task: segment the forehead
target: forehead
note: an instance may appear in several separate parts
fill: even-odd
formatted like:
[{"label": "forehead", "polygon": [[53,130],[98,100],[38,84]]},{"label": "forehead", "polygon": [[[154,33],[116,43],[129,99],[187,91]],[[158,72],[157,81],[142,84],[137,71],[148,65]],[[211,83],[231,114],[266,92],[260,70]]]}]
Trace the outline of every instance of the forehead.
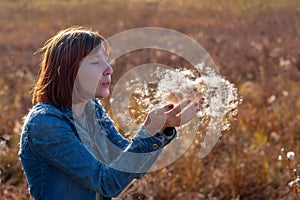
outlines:
[{"label": "forehead", "polygon": [[87,57],[100,56],[98,55],[106,54],[106,50],[102,43],[98,45],[87,55]]},{"label": "forehead", "polygon": [[98,59],[96,60],[100,59],[102,60],[103,59],[107,59],[106,50],[104,46],[100,44],[97,46],[85,57],[83,59],[81,62],[81,64],[83,64],[89,61],[89,60]]}]

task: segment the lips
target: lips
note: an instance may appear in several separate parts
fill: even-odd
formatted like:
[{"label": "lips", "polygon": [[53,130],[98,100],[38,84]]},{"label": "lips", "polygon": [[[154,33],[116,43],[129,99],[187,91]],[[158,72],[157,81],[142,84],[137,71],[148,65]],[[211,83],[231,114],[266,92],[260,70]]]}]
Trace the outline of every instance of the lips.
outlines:
[{"label": "lips", "polygon": [[106,82],[105,82],[101,84],[103,87],[109,87],[111,83],[110,81]]}]

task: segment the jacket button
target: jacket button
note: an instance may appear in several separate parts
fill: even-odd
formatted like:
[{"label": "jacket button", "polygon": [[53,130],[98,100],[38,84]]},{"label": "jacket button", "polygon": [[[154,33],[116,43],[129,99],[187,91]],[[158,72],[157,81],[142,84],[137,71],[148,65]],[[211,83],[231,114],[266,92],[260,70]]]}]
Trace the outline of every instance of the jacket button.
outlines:
[{"label": "jacket button", "polygon": [[153,146],[153,149],[157,149],[158,148],[158,144],[153,144],[152,148]]}]

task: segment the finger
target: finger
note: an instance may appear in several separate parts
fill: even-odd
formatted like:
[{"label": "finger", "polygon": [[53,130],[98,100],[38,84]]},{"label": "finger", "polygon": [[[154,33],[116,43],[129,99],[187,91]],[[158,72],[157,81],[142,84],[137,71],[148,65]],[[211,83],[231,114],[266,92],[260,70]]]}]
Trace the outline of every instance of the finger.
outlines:
[{"label": "finger", "polygon": [[174,106],[173,104],[168,104],[168,105],[161,107],[162,106],[158,107],[155,107],[150,110],[149,114],[163,114],[168,111],[172,109]]},{"label": "finger", "polygon": [[192,120],[196,115],[200,108],[198,107],[200,106],[198,102],[195,102],[192,104],[184,110],[182,111],[180,115],[181,119],[181,125],[182,125]]},{"label": "finger", "polygon": [[195,102],[191,104],[183,110],[182,110],[180,114],[174,115],[168,115],[167,124],[168,125],[173,127],[177,127],[182,125],[188,122],[194,117],[195,117],[197,113],[199,110],[199,103],[197,102]]},{"label": "finger", "polygon": [[199,104],[202,105],[203,104],[205,99],[203,97],[199,100]]},{"label": "finger", "polygon": [[173,109],[174,108],[174,104],[169,104],[165,106],[164,107],[165,111],[168,111]]},{"label": "finger", "polygon": [[180,110],[183,110],[189,103],[190,105],[191,100],[189,99],[183,101],[173,109],[170,113],[171,114],[175,114],[175,115],[180,112],[182,111]]}]

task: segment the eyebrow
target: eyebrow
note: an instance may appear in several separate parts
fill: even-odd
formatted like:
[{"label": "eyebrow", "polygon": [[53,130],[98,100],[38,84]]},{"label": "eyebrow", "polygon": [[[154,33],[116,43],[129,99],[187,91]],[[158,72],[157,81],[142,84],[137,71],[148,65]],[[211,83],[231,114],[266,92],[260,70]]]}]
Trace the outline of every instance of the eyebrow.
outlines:
[{"label": "eyebrow", "polygon": [[88,58],[91,59],[95,58],[99,58],[100,56],[96,54],[92,55],[89,55]]}]

